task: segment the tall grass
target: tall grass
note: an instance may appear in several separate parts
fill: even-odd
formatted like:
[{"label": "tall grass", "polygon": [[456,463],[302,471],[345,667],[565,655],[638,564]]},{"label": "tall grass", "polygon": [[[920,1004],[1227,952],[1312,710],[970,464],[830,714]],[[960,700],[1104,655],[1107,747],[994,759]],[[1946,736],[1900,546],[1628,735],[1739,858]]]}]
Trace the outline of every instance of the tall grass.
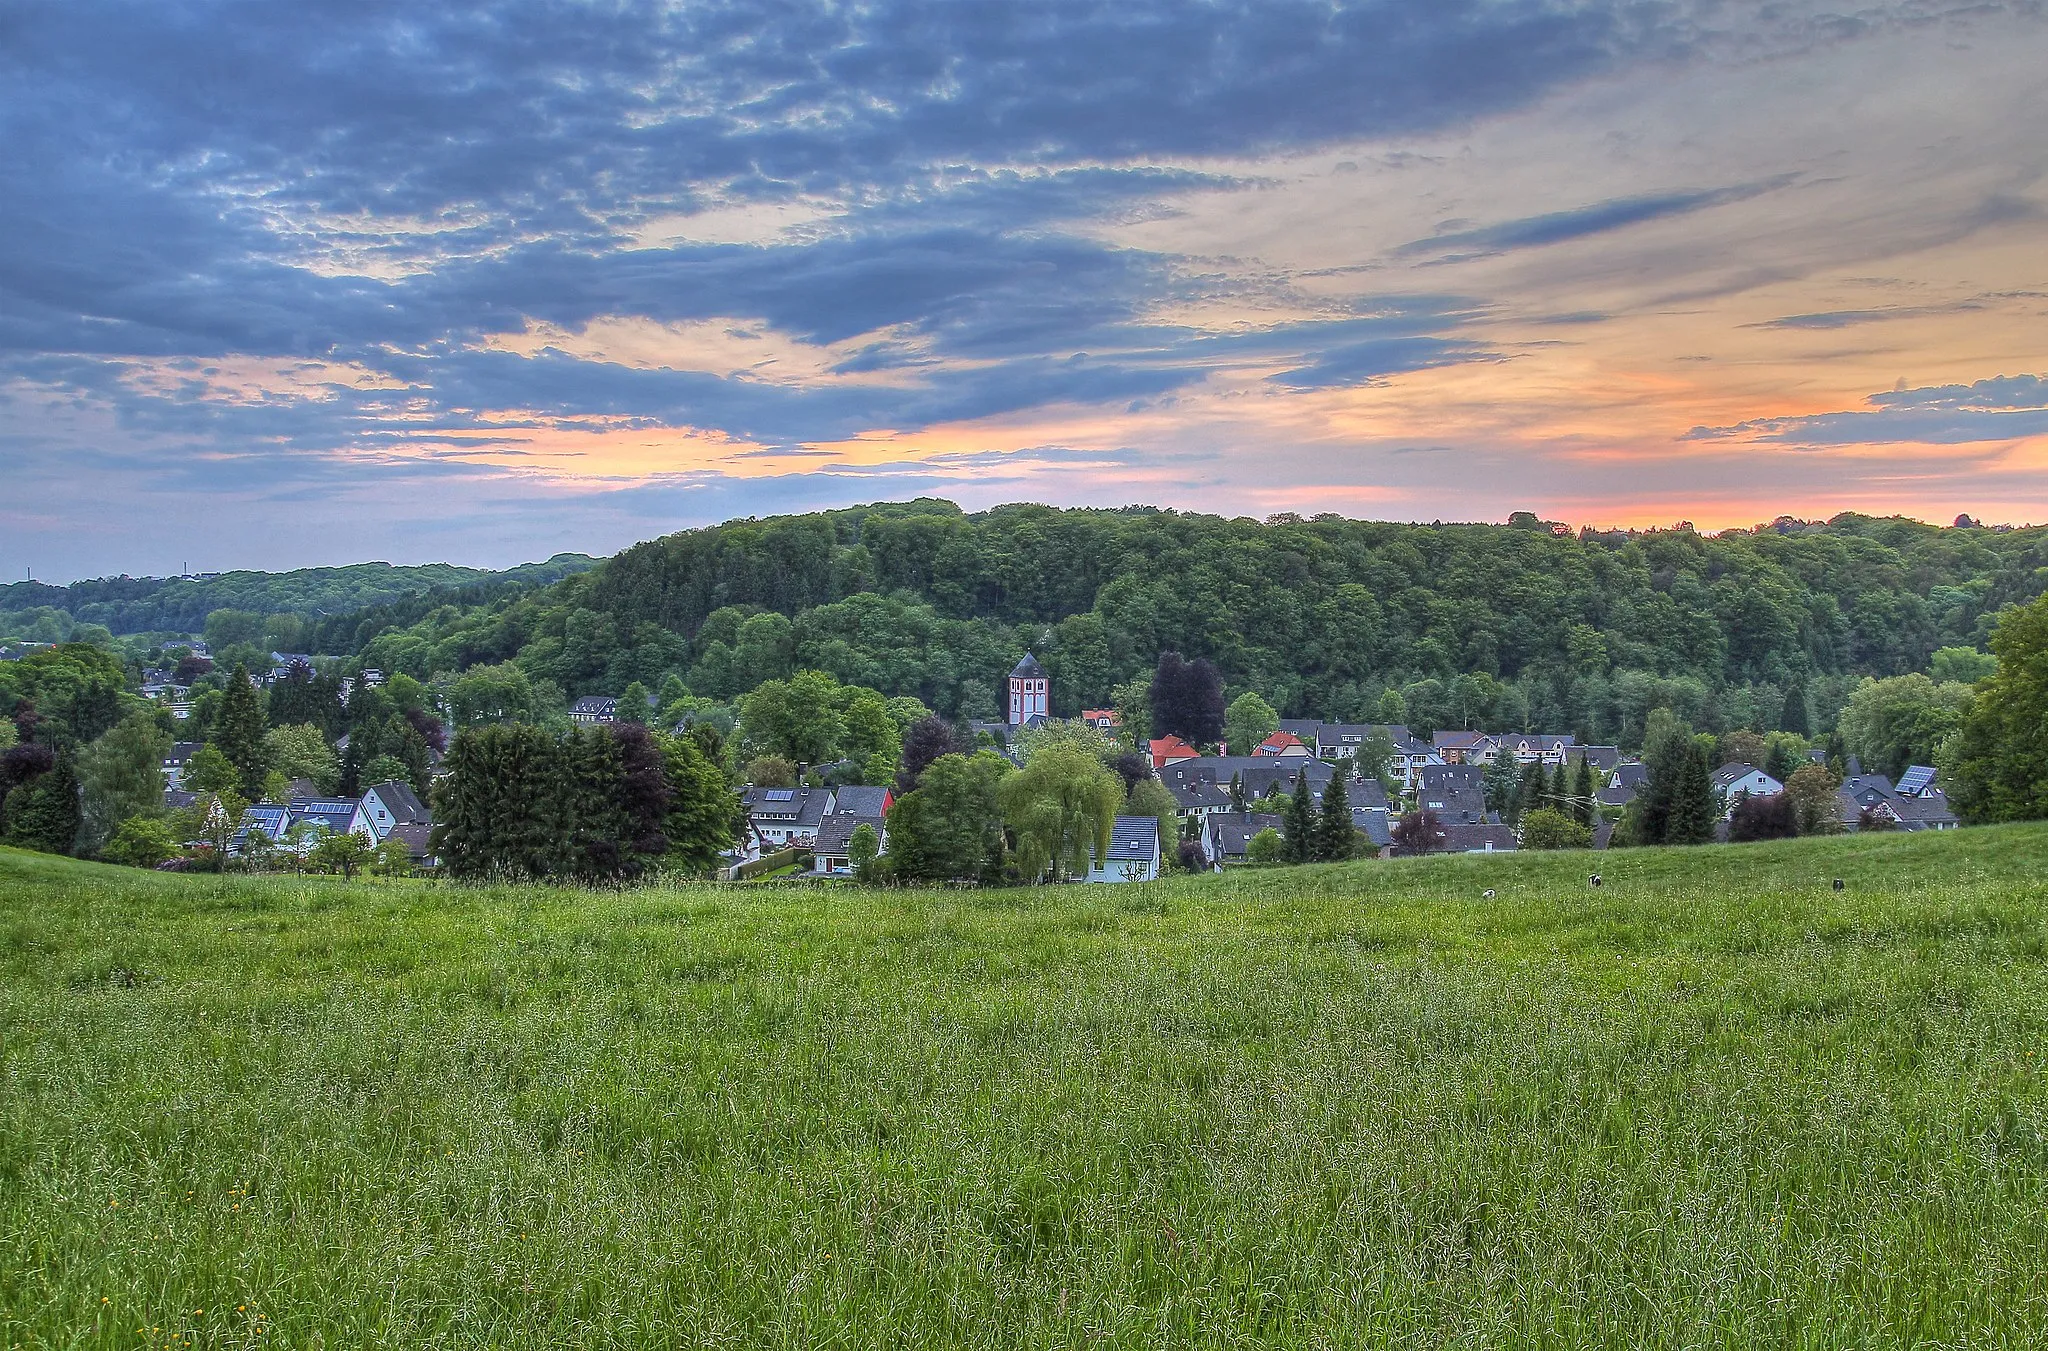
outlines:
[{"label": "tall grass", "polygon": [[1521,857],[1263,871],[1137,887],[933,894],[702,887],[603,894],[148,875],[0,851],[0,1343],[27,1347],[702,1346],[2048,1346],[2048,828],[1599,856]]}]

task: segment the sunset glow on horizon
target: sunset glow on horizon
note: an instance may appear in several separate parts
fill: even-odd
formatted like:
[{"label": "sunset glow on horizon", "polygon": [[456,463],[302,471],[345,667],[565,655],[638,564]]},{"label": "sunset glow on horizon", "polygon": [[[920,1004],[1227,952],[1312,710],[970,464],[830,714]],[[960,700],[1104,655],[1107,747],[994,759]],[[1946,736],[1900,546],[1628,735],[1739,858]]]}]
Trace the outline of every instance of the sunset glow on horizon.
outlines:
[{"label": "sunset glow on horizon", "polygon": [[0,570],[54,577],[387,559],[500,565],[740,517],[924,495],[978,507],[1010,502],[1490,521],[1522,508],[1577,525],[1736,527],[1850,511],[2048,521],[2048,22],[2037,5],[1549,3],[806,5],[731,8],[454,6],[343,19],[214,2],[53,8],[18,15],[7,47],[0,301]]}]

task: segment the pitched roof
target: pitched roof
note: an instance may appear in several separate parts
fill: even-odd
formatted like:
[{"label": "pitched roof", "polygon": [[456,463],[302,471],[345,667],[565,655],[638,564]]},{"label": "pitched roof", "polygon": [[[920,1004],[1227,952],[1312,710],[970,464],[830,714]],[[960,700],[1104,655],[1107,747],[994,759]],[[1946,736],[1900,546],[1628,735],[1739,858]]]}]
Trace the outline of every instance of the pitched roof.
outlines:
[{"label": "pitched roof", "polygon": [[1010,673],[1011,679],[1045,679],[1045,671],[1036,658],[1028,650]]},{"label": "pitched roof", "polygon": [[410,785],[396,781],[387,781],[370,786],[365,795],[374,793],[392,815],[397,823],[431,823],[431,813],[418,797]]},{"label": "pitched roof", "polygon": [[1292,749],[1306,749],[1301,739],[1288,731],[1280,729],[1261,742],[1254,754],[1277,755]]},{"label": "pitched roof", "polygon": [[1206,818],[1205,828],[1211,842],[1214,857],[1222,858],[1243,857],[1251,839],[1264,830],[1269,828],[1285,836],[1284,818],[1276,814],[1244,813],[1219,813]]},{"label": "pitched roof", "polygon": [[296,800],[291,807],[291,825],[310,823],[338,834],[346,832],[352,823],[357,809],[355,800]]},{"label": "pitched roof", "polygon": [[1451,852],[1513,851],[1518,847],[1514,829],[1503,825],[1475,823],[1441,825],[1437,832],[1438,848]]},{"label": "pitched roof", "polygon": [[1900,777],[1895,788],[1899,794],[1910,797],[1917,796],[1931,788],[1936,778],[1937,769],[1927,766],[1910,766]]},{"label": "pitched roof", "polygon": [[1384,848],[1391,844],[1391,827],[1390,814],[1387,809],[1367,806],[1353,806],[1351,815],[1354,828],[1364,833],[1376,847]]},{"label": "pitched roof", "polygon": [[1612,785],[1616,787],[1639,788],[1647,784],[1649,776],[1647,766],[1640,763],[1625,763],[1615,766],[1612,777]]},{"label": "pitched roof", "polygon": [[[1712,777],[1712,783],[1715,788],[1724,790],[1734,783],[1752,776],[1764,774],[1756,766],[1743,762],[1731,762],[1718,768]],[[1771,776],[1763,775],[1767,780]]]},{"label": "pitched roof", "polygon": [[849,813],[867,817],[879,818],[884,815],[890,790],[886,787],[847,786],[836,789],[833,813]]},{"label": "pitched roof", "polygon": [[1229,805],[1230,799],[1226,785],[1218,785],[1207,778],[1188,781],[1175,780],[1165,785],[1175,798],[1178,805],[1184,811],[1211,809]]},{"label": "pitched roof", "polygon": [[1390,806],[1383,784],[1378,779],[1370,778],[1362,781],[1347,784],[1347,796],[1354,809],[1364,807],[1384,810]]},{"label": "pitched roof", "polygon": [[405,846],[409,855],[416,861],[429,857],[432,852],[431,844],[432,826],[419,823],[403,823],[393,827],[386,839],[399,839]]},{"label": "pitched roof", "polygon": [[843,856],[848,853],[851,838],[861,824],[870,825],[876,832],[879,842],[886,826],[881,815],[839,810],[835,810],[823,818],[819,826],[814,852],[820,855]]},{"label": "pitched roof", "polygon": [[186,763],[202,749],[205,743],[189,741],[175,742],[170,752],[165,758],[165,762],[176,765],[182,765]]},{"label": "pitched roof", "polygon": [[743,791],[742,800],[749,815],[777,829],[815,830],[825,817],[834,800],[834,793],[828,789],[766,789],[749,787]]},{"label": "pitched roof", "polygon": [[1159,819],[1151,816],[1118,816],[1114,820],[1107,860],[1111,862],[1153,860],[1159,848]]}]

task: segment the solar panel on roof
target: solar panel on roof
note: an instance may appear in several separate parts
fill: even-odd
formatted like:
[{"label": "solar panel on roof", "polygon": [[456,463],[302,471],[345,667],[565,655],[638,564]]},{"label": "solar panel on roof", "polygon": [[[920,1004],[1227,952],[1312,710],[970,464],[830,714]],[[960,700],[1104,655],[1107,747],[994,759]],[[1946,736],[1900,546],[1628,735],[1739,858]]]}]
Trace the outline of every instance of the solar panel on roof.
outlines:
[{"label": "solar panel on roof", "polygon": [[793,790],[770,789],[765,793],[765,800],[775,802],[788,802],[793,800],[794,794]]},{"label": "solar panel on roof", "polygon": [[1924,766],[1911,766],[1903,773],[1897,785],[1897,791],[1904,795],[1915,796],[1926,790],[1935,778],[1936,772],[1935,768]]}]

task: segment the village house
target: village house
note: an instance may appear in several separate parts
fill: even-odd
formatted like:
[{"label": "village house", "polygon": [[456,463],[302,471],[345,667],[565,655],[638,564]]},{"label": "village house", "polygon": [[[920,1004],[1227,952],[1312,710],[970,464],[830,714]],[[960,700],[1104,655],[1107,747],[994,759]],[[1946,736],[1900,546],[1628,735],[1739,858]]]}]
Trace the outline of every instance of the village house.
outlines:
[{"label": "village house", "polygon": [[1109,848],[1103,860],[1093,860],[1084,880],[1089,883],[1124,883],[1154,880],[1159,876],[1162,860],[1159,819],[1151,816],[1117,816],[1114,820]]},{"label": "village house", "polygon": [[1486,807],[1484,770],[1476,765],[1448,764],[1425,767],[1417,793],[1418,804],[1421,809],[1435,815],[1441,825],[1487,824],[1493,820]]},{"label": "village house", "polygon": [[1284,819],[1280,815],[1259,813],[1224,813],[1206,817],[1202,824],[1202,833],[1199,837],[1204,858],[1213,869],[1245,862],[1249,842],[1264,830],[1271,829],[1284,836]]},{"label": "village house", "polygon": [[1571,735],[1506,733],[1494,738],[1493,752],[1488,761],[1503,756],[1510,757],[1520,766],[1539,762],[1552,770],[1564,764],[1575,744],[1575,737]]},{"label": "village house", "polygon": [[1120,730],[1121,722],[1115,711],[1107,709],[1088,709],[1081,712],[1081,720],[1103,732],[1113,735]]},{"label": "village house", "polygon": [[421,825],[431,828],[432,815],[409,784],[389,781],[370,786],[356,805],[355,815],[347,828],[364,835],[374,843],[382,843],[399,825]]},{"label": "village house", "polygon": [[619,699],[612,696],[589,695],[579,698],[570,705],[567,716],[571,722],[581,725],[608,725],[616,722]]},{"label": "village house", "polygon": [[1734,802],[1743,797],[1766,797],[1775,796],[1783,792],[1784,784],[1752,765],[1741,762],[1732,762],[1719,767],[1712,776],[1712,788],[1728,805],[1727,810],[1732,813]]},{"label": "village house", "polygon": [[1162,772],[1169,763],[1202,758],[1199,750],[1178,736],[1170,735],[1150,741],[1149,750],[1155,772]]},{"label": "village house", "polygon": [[1441,763],[1448,765],[1484,765],[1491,762],[1498,747],[1497,739],[1483,732],[1467,730],[1437,731],[1432,737],[1432,747]]},{"label": "village house", "polygon": [[1284,730],[1275,732],[1251,750],[1252,756],[1267,757],[1294,757],[1309,758],[1312,752],[1296,735]]},{"label": "village house", "polygon": [[1282,794],[1291,793],[1297,776],[1305,776],[1316,799],[1337,773],[1331,764],[1312,757],[1246,756],[1217,756],[1172,759],[1159,769],[1160,781],[1179,798],[1179,790],[1205,782],[1226,793],[1233,780],[1240,782],[1246,803],[1258,801],[1277,788]]},{"label": "village house", "polygon": [[887,852],[886,814],[852,810],[840,806],[822,818],[815,842],[813,872],[820,876],[849,876],[853,871],[850,846],[853,835],[861,825],[871,826],[877,837],[878,857]]},{"label": "village house", "polygon": [[748,787],[741,794],[752,836],[763,853],[785,848],[815,846],[822,823],[835,806],[835,791],[829,788],[780,789]]},{"label": "village house", "polygon": [[1934,781],[1934,770],[1924,767],[1912,767],[1900,781],[1914,785],[1913,793],[1904,792],[1882,774],[1853,774],[1844,780],[1836,794],[1838,819],[1845,830],[1860,830],[1866,812],[1878,822],[1889,823],[1889,828],[1907,831],[1954,830],[1961,824]]},{"label": "village house", "polygon": [[169,788],[182,788],[189,763],[205,745],[201,742],[181,741],[175,743],[168,754],[162,759],[161,768]]}]

